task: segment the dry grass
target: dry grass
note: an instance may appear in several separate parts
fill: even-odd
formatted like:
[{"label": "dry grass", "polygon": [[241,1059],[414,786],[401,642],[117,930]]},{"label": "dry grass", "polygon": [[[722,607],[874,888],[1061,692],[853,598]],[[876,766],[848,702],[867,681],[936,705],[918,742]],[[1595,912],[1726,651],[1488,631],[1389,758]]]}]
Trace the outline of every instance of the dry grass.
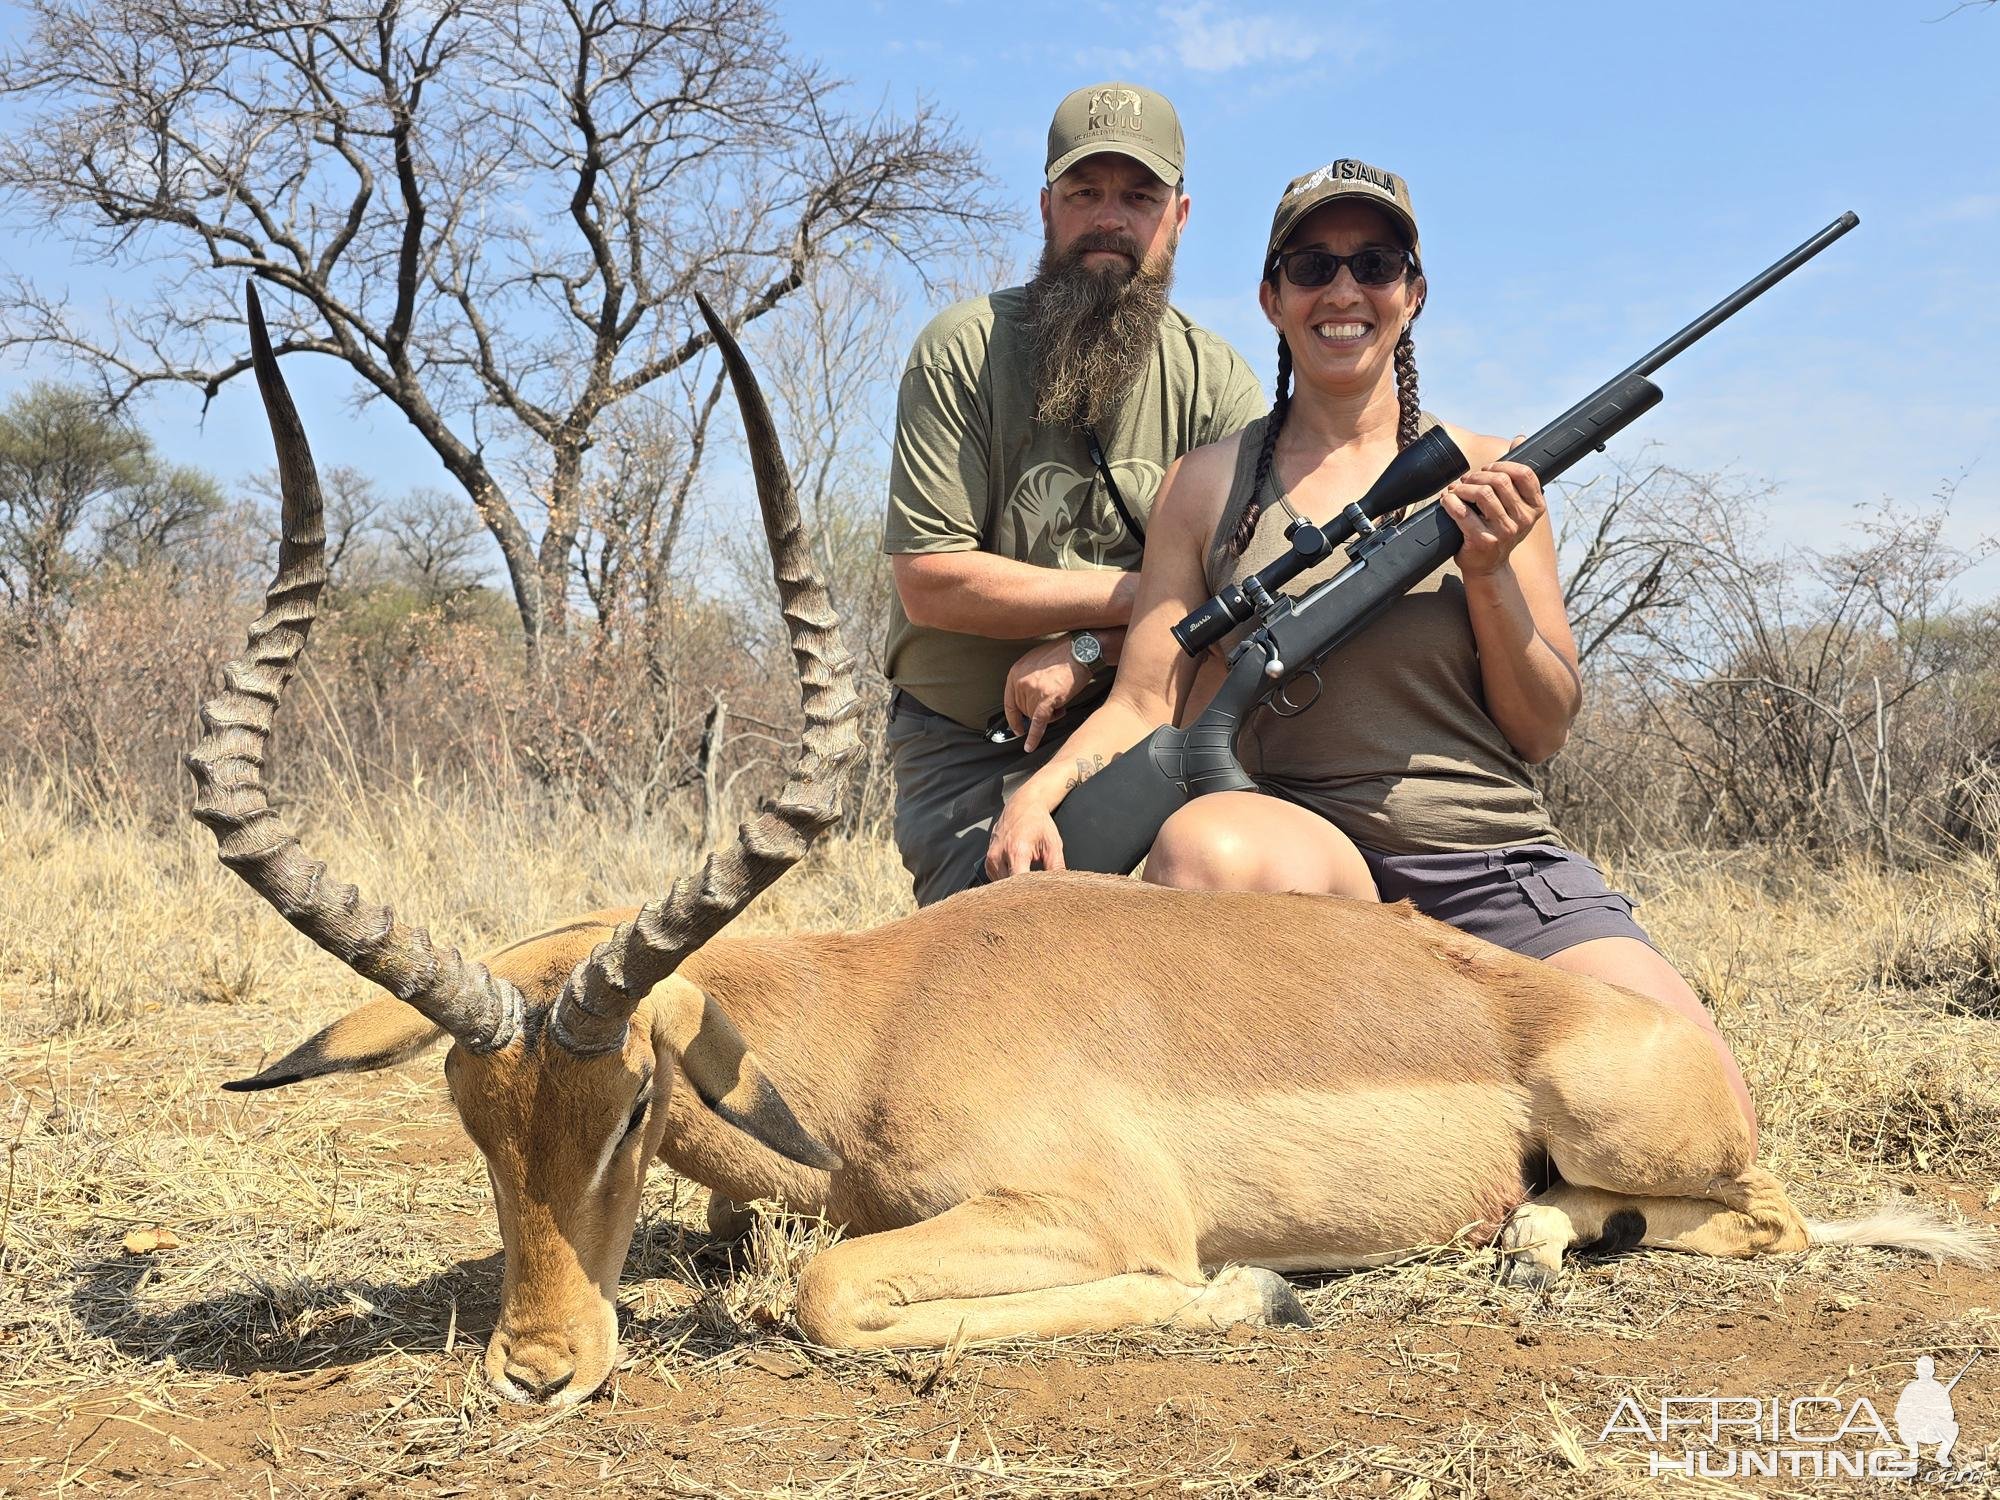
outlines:
[{"label": "dry grass", "polygon": [[1936,1172],[1990,1184],[2000,1180],[2000,1054],[1989,996],[1995,979],[1989,956],[2000,950],[1995,866],[1976,857],[1914,875],[1859,865],[1831,870],[1776,858],[1657,855],[1615,873],[1644,898],[1641,918],[1703,996],[1731,1041],[1763,1116],[1764,1154],[1781,1174],[1814,1176],[1893,1169]]},{"label": "dry grass", "polygon": [[[1311,1333],[1131,1334],[910,1355],[848,1355],[804,1346],[788,1323],[799,1270],[830,1231],[768,1211],[733,1255],[707,1241],[703,1191],[656,1170],[621,1294],[628,1352],[611,1397],[556,1416],[498,1407],[478,1376],[478,1351],[493,1314],[499,1267],[484,1172],[445,1104],[434,1062],[273,1096],[225,1096],[215,1088],[360,999],[363,987],[309,949],[217,867],[206,833],[79,813],[43,788],[0,787],[0,1492],[54,1492],[609,1491],[845,1497],[1122,1494],[1463,1496],[1748,1493],[1720,1480],[1666,1485],[1632,1452],[1594,1442],[1615,1397],[1667,1385],[1705,1337],[1728,1342],[1701,1390],[1783,1355],[1838,1387],[1879,1391],[1918,1352],[2000,1355],[1999,1281],[1909,1288],[1893,1256],[1833,1251],[1740,1265],[1652,1255],[1578,1269],[1547,1296],[1498,1291],[1486,1251],[1448,1250],[1391,1271],[1326,1278],[1301,1290],[1319,1325]],[[1993,1019],[1996,875],[1981,863],[1899,876],[1692,855],[1650,858],[1619,873],[1646,898],[1643,916],[1719,1014],[1763,1110],[1767,1155],[1811,1213],[1845,1212],[1898,1190],[1960,1184],[1969,1207],[2000,1202],[2000,1044]],[[307,841],[342,874],[476,949],[556,916],[656,892],[692,858],[681,828],[615,829],[565,808],[491,811],[476,796],[416,785],[383,802],[319,808]],[[886,846],[862,841],[826,847],[745,915],[746,927],[770,930],[876,922],[905,909],[901,872]],[[168,1227],[178,1247],[130,1255],[127,1234]],[[1973,1441],[2000,1436],[2000,1399]],[[1840,1493],[1805,1480],[1786,1493]]]}]

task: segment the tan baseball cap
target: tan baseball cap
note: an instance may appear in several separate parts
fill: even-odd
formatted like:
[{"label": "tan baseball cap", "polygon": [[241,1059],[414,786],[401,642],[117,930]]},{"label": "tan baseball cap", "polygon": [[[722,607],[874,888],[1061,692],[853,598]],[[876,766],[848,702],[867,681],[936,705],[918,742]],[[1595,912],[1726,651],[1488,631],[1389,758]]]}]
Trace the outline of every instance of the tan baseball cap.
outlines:
[{"label": "tan baseball cap", "polygon": [[1078,162],[1096,154],[1115,151],[1141,163],[1170,186],[1178,186],[1184,178],[1185,147],[1181,126],[1174,108],[1164,96],[1139,86],[1118,81],[1081,88],[1068,95],[1056,109],[1049,131],[1045,180],[1051,184]]},{"label": "tan baseball cap", "polygon": [[1379,205],[1406,229],[1411,253],[1421,261],[1417,225],[1406,182],[1398,175],[1351,158],[1342,158],[1294,179],[1287,187],[1274,214],[1265,262],[1268,267],[1288,236],[1309,213],[1328,202],[1344,199],[1361,199]]}]

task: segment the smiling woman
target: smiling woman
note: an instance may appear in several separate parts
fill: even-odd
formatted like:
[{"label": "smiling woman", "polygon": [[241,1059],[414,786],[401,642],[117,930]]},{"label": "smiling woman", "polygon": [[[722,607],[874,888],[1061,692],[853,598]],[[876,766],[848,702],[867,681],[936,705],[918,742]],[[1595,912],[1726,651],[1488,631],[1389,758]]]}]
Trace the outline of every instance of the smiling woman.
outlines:
[{"label": "smiling woman", "polygon": [[[1474,466],[1441,497],[1466,540],[1457,554],[1390,607],[1369,634],[1326,659],[1320,692],[1302,707],[1259,709],[1237,744],[1257,790],[1196,797],[1164,823],[1145,864],[1147,880],[1186,888],[1318,891],[1372,901],[1401,900],[1494,944],[1647,994],[1704,1029],[1747,1122],[1755,1115],[1729,1050],[1695,996],[1589,861],[1565,847],[1528,768],[1560,749],[1581,703],[1581,683],[1540,482],[1529,467],[1501,460],[1508,443],[1433,419],[1420,408],[1412,331],[1428,292],[1412,198],[1399,175],[1344,157],[1290,182],[1273,216],[1259,289],[1260,310],[1278,335],[1278,384],[1271,413],[1229,438],[1187,454],[1163,481],[1120,674],[1104,705],[1009,803],[991,836],[987,867],[996,876],[1063,862],[1052,811],[1080,781],[1164,723],[1187,723],[1215,690],[1232,637],[1198,665],[1180,652],[1167,627],[1212,594],[1257,572],[1284,550],[1286,522],[1329,519],[1429,427],[1441,424]],[[1288,585],[1300,593],[1348,561],[1341,554]]]}]

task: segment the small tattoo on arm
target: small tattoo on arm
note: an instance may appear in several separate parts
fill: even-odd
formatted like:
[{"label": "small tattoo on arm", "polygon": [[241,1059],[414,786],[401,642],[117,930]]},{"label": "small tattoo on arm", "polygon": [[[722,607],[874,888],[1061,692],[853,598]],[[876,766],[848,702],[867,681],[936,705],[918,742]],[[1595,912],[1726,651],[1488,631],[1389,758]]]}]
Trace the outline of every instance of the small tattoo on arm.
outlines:
[{"label": "small tattoo on arm", "polygon": [[1072,790],[1103,769],[1107,763],[1106,758],[1101,754],[1089,757],[1080,757],[1076,759],[1066,790]]}]

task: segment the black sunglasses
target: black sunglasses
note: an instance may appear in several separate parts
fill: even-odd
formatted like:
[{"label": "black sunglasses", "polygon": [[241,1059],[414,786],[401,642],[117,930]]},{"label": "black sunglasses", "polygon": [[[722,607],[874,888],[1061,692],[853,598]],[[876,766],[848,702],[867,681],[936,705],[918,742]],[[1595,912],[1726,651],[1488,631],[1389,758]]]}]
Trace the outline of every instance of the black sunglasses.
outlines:
[{"label": "black sunglasses", "polygon": [[1357,284],[1366,287],[1382,287],[1394,283],[1416,268],[1415,258],[1406,249],[1384,246],[1370,246],[1350,255],[1341,255],[1313,247],[1281,254],[1275,258],[1291,285],[1302,288],[1317,288],[1331,284],[1343,265],[1347,266]]}]

